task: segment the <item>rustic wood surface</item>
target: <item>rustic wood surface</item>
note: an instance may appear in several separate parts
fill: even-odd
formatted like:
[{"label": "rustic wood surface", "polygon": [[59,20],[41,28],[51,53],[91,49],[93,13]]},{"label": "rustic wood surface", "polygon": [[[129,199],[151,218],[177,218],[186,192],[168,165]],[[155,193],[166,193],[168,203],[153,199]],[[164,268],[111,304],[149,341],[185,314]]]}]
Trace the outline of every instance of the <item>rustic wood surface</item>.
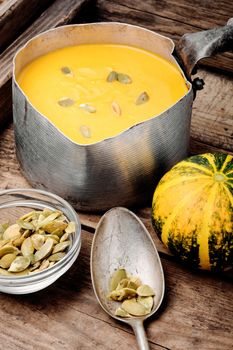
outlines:
[{"label": "rustic wood surface", "polygon": [[1,4],[0,2],[0,52],[4,49],[37,17],[45,9],[47,5],[51,4],[52,0],[10,0],[6,0]]},{"label": "rustic wood surface", "polygon": [[[131,329],[123,324],[112,319],[100,308],[92,290],[89,267],[91,243],[94,231],[100,218],[100,214],[79,213],[82,224],[82,247],[78,259],[67,273],[47,289],[31,295],[19,296],[0,294],[0,347],[9,350],[21,349],[25,350],[94,349],[137,349],[136,342]],[[150,207],[135,210],[148,229],[156,245],[162,260],[166,282],[166,295],[162,306],[158,314],[146,323],[146,327],[151,349],[194,350],[228,350],[232,348],[233,340],[232,326],[233,312],[232,300],[233,296],[232,281],[228,276],[215,276],[209,273],[189,271],[174,259],[158,239],[153,230],[150,217]],[[208,28],[215,25],[223,25],[232,14],[232,2],[226,1],[195,0],[191,3],[186,0],[177,1],[173,0],[156,1],[148,0],[143,2],[130,0],[121,1],[97,0],[95,8],[91,7],[89,12],[81,12],[82,18],[76,18],[78,22],[89,20],[118,20],[141,25],[167,35],[176,39],[185,32]],[[212,71],[203,66],[198,72],[198,76],[204,78],[206,84],[203,91],[199,92],[193,106],[190,149],[192,154],[211,151],[226,151],[233,154],[233,129],[232,76],[218,70]],[[8,86],[6,90],[1,90],[0,107],[3,118],[8,114],[11,103],[10,88],[11,66],[12,56],[17,48],[30,37],[39,32],[52,26],[57,26],[74,19],[80,9],[77,5],[93,4],[94,1],[57,1],[9,47],[0,58],[0,81]],[[6,126],[0,126],[0,189],[26,187],[30,189],[30,185],[22,175],[15,153],[13,127],[11,123]],[[208,61],[204,64],[215,66],[222,64],[225,71],[230,71],[232,66],[232,57],[229,53],[213,61]]]},{"label": "rustic wood surface", "polygon": [[[99,20],[104,21],[117,21],[124,22],[126,18],[128,23],[143,26],[167,36],[177,42],[184,33],[195,32],[212,28],[218,26],[222,26],[226,24],[229,18],[233,17],[233,2],[228,0],[224,1],[220,0],[215,1],[209,0],[200,1],[200,0],[189,1],[185,0],[165,0],[161,1],[149,0],[144,1],[126,0],[99,0],[97,3],[97,11]],[[215,58],[205,59],[201,64],[219,69],[227,70],[232,73],[233,69],[232,60],[233,54],[229,53],[225,53]]]}]

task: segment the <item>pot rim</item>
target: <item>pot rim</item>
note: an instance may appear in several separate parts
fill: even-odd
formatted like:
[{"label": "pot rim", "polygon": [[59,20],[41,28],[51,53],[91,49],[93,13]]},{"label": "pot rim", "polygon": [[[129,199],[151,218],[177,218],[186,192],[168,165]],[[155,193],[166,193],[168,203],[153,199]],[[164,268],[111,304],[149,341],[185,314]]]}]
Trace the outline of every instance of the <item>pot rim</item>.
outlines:
[{"label": "pot rim", "polygon": [[[12,77],[13,87],[14,83],[24,97],[26,101],[38,114],[44,118],[63,136],[71,143],[83,147],[90,147],[109,140],[114,139],[134,128],[138,127],[140,125],[148,122],[155,118],[162,118],[165,112],[172,108],[189,95],[192,91],[192,84],[187,78],[182,68],[179,63],[176,59],[173,54],[175,46],[174,41],[170,38],[148,29],[141,26],[135,25],[130,24],[122,22],[94,22],[90,23],[74,24],[65,25],[54,28],[49,29],[38,34],[34,36],[30,39],[21,47],[17,50],[13,58]],[[171,46],[170,53],[176,63],[176,65],[180,72],[184,80],[188,90],[182,97],[168,108],[158,114],[152,116],[145,120],[133,125],[113,136],[107,137],[102,140],[94,142],[90,144],[82,144],[75,141],[65,134],[45,115],[38,110],[31,102],[28,97],[24,92],[19,85],[17,81],[15,72],[16,70],[16,60],[18,55],[32,42],[38,38],[43,36],[50,32],[63,30],[64,28],[73,27],[79,27],[94,26],[98,27],[105,26],[120,26],[133,28],[137,28],[142,31],[147,32],[165,39],[169,42]]]}]

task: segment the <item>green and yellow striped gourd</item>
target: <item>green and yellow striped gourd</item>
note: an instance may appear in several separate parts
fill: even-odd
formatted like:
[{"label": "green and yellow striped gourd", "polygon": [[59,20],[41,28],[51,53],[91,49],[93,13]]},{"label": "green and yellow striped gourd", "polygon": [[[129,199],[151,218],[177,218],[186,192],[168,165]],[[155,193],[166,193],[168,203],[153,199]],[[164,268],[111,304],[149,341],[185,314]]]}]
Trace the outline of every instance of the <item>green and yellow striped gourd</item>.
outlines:
[{"label": "green and yellow striped gourd", "polygon": [[233,267],[233,156],[221,153],[215,154],[205,154],[193,156],[180,162],[164,175],[160,181],[154,193],[152,207],[152,222],[155,230],[162,241],[170,250],[174,254],[194,268],[198,267],[204,269],[218,271],[226,270]]}]

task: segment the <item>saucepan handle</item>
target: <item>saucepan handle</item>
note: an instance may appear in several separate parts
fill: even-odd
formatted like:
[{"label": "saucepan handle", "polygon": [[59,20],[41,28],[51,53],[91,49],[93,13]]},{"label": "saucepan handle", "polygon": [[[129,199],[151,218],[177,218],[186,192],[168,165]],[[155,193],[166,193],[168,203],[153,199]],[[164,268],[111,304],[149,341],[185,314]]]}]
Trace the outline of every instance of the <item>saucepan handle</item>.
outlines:
[{"label": "saucepan handle", "polygon": [[221,52],[233,50],[233,18],[230,18],[225,26],[199,32],[186,34],[182,36],[178,43],[176,47],[176,54],[181,62],[185,70],[188,77],[190,78],[194,68],[198,61],[205,57],[209,57]]}]

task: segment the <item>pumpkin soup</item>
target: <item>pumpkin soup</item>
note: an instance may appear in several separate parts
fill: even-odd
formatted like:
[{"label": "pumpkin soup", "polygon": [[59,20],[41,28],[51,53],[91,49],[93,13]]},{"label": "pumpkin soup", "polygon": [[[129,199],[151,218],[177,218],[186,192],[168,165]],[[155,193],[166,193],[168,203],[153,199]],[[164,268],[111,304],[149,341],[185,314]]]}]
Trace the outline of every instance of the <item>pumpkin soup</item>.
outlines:
[{"label": "pumpkin soup", "polygon": [[63,133],[73,141],[82,144],[90,144],[114,136],[136,124],[159,114],[170,107],[186,94],[187,88],[185,81],[177,67],[159,56],[145,50],[129,46],[113,44],[84,44],[86,45],[69,46],[49,53],[36,59],[23,68],[17,78],[19,85],[34,107],[47,118]]}]

